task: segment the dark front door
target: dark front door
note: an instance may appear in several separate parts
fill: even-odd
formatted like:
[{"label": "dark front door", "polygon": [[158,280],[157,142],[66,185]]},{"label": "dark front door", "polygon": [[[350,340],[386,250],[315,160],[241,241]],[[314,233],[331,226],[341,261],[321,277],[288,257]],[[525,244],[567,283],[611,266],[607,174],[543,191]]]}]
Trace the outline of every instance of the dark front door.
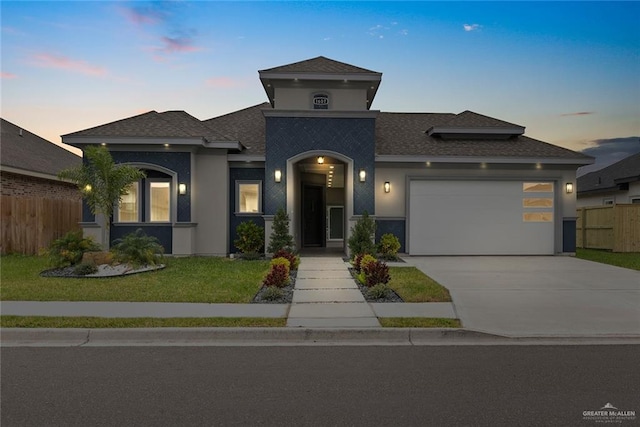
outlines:
[{"label": "dark front door", "polygon": [[305,247],[324,247],[324,242],[325,217],[324,194],[324,186],[304,185],[302,191],[302,245]]}]

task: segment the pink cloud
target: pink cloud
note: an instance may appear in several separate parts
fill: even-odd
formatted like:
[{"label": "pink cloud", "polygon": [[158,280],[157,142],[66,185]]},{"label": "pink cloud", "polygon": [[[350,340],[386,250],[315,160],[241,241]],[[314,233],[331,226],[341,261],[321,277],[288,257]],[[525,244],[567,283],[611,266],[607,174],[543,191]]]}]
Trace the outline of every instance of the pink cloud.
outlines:
[{"label": "pink cloud", "polygon": [[211,87],[225,89],[233,88],[241,86],[241,82],[228,77],[213,77],[206,80],[206,84]]},{"label": "pink cloud", "polygon": [[192,40],[188,38],[184,37],[179,37],[173,38],[165,36],[161,38],[164,45],[160,50],[167,53],[191,52],[201,50],[192,44]]},{"label": "pink cloud", "polygon": [[137,8],[123,7],[120,8],[121,12],[128,21],[133,24],[138,25],[154,25],[159,23],[165,20],[165,15],[162,11],[156,10],[150,8],[146,9],[142,8]]},{"label": "pink cloud", "polygon": [[0,72],[0,78],[5,79],[12,79],[17,78],[17,75],[9,72]]},{"label": "pink cloud", "polygon": [[93,76],[103,76],[107,74],[107,72],[104,68],[92,65],[82,60],[76,60],[63,56],[46,53],[40,53],[31,56],[33,64],[40,67],[61,69]]},{"label": "pink cloud", "polygon": [[572,116],[579,116],[595,114],[595,112],[583,111],[585,112],[581,112],[565,113],[560,115],[561,117]]}]

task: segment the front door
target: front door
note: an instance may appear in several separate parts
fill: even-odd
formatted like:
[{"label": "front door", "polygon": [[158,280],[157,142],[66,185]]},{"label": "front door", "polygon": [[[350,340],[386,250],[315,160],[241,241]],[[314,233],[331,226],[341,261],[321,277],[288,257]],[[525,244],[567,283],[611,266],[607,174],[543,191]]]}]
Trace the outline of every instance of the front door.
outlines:
[{"label": "front door", "polygon": [[324,193],[324,187],[316,185],[303,185],[302,192],[302,247],[324,247],[325,218]]}]

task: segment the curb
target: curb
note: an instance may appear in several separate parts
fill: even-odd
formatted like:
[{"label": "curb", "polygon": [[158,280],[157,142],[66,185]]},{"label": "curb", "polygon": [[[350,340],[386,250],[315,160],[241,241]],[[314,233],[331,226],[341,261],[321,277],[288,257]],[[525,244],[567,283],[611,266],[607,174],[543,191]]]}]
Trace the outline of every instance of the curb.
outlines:
[{"label": "curb", "polygon": [[445,345],[569,345],[640,344],[640,336],[586,336],[574,337],[562,336],[506,337],[467,329],[413,328],[370,328],[366,329],[300,328],[148,328],[80,329],[0,328],[0,346],[5,347],[81,347],[134,346],[268,346],[339,345],[352,346],[365,345],[406,346]]}]

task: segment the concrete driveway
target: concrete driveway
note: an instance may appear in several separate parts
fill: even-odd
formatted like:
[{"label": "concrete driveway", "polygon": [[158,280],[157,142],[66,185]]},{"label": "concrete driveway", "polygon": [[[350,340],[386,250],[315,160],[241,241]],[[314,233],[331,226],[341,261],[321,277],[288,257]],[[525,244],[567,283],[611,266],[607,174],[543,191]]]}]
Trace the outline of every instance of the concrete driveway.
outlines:
[{"label": "concrete driveway", "polygon": [[546,256],[504,257],[407,257],[405,261],[414,265],[450,290],[457,314],[466,328],[508,336],[567,336],[640,335],[640,272],[565,256]]}]

